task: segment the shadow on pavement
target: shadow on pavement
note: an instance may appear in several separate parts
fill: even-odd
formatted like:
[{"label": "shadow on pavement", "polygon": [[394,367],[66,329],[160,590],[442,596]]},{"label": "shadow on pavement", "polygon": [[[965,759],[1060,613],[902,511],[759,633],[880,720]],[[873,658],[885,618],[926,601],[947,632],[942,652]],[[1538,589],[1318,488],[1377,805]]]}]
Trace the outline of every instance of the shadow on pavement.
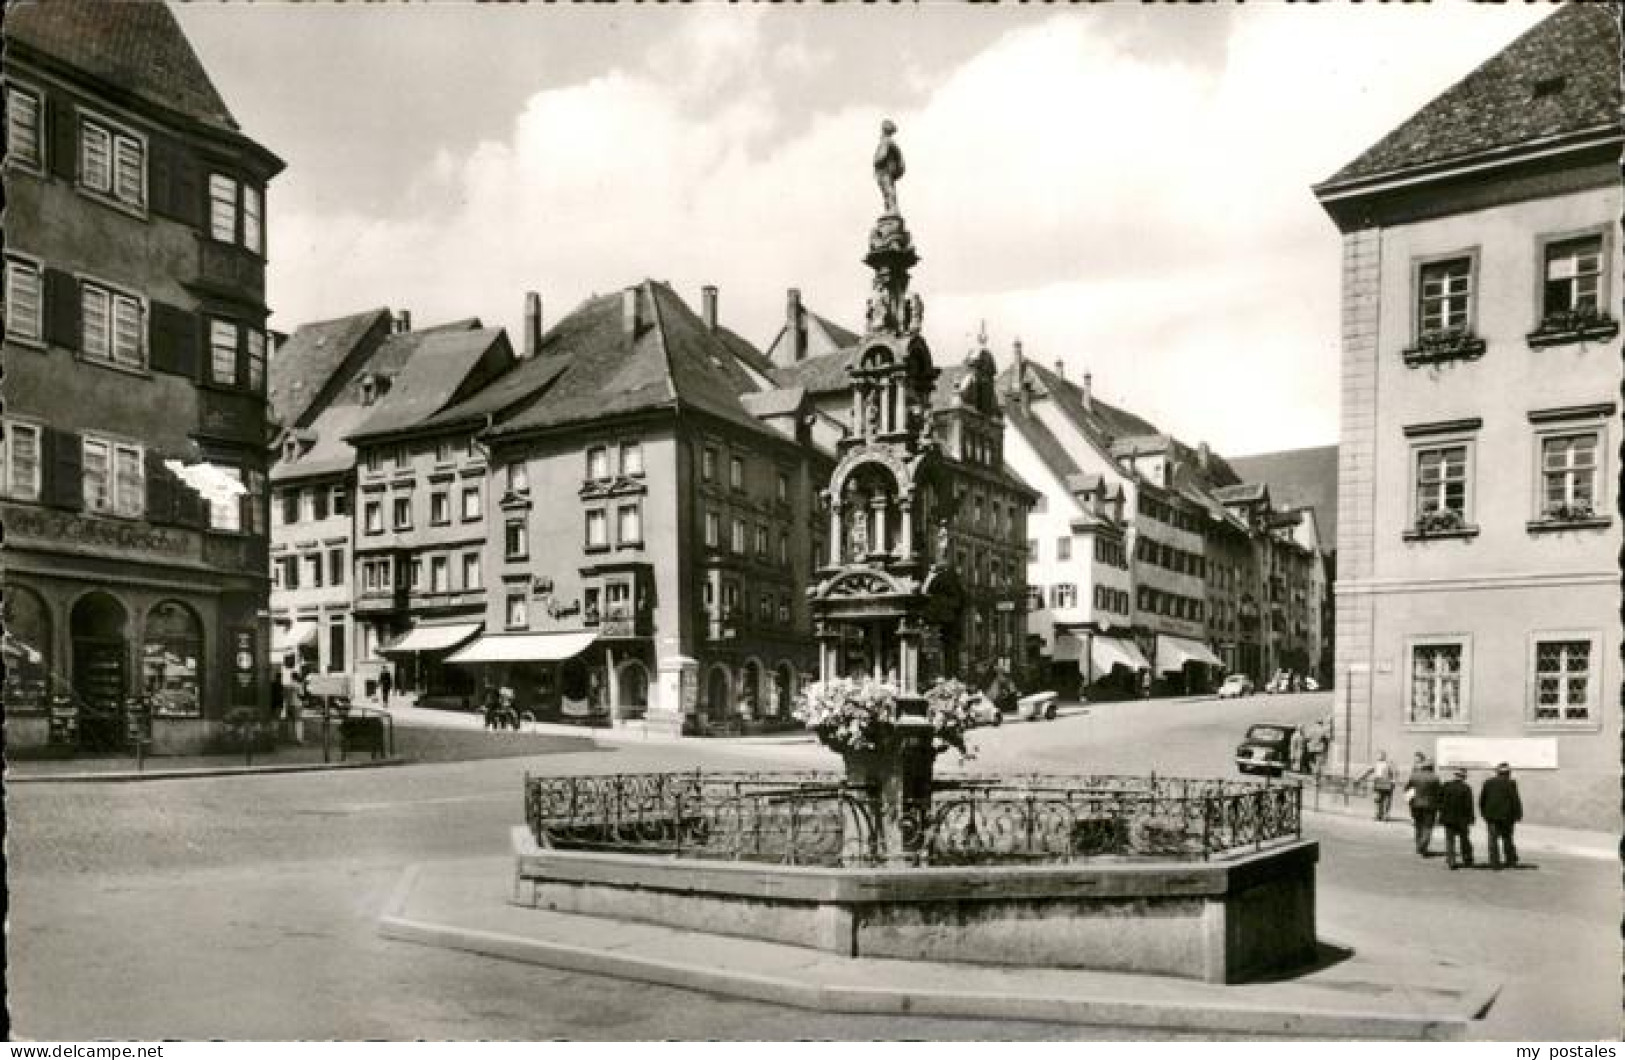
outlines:
[{"label": "shadow on pavement", "polygon": [[1355,951],[1351,948],[1334,944],[1317,938],[1317,953],[1314,962],[1289,970],[1247,977],[1248,983],[1264,983],[1287,982],[1313,975],[1347,961],[1354,956]]}]

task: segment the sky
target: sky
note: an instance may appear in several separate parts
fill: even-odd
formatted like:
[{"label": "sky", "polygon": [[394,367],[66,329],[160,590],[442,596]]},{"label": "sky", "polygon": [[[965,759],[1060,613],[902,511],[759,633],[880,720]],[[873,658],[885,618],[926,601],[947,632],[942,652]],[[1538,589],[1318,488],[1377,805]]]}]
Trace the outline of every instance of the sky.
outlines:
[{"label": "sky", "polygon": [[518,337],[526,291],[540,292],[549,326],[593,294],[664,279],[697,309],[703,284],[719,286],[721,321],[763,349],[780,330],[788,287],[818,314],[860,331],[869,273],[859,260],[881,203],[869,166],[882,118],[892,118],[908,166],[897,197],[922,258],[913,283],[926,302],[925,334],[939,365],[964,359],[982,325],[1001,365],[1019,338],[1027,357],[1091,379],[1095,393],[1190,441],[1232,456],[1337,442],[1340,238],[1310,190],[1550,11],[1549,4],[1169,4],[722,4],[659,5],[273,2],[176,5],[176,14],[243,130],[288,163],[268,192],[269,298],[276,330],[381,306],[409,310],[418,326],[473,315]]}]

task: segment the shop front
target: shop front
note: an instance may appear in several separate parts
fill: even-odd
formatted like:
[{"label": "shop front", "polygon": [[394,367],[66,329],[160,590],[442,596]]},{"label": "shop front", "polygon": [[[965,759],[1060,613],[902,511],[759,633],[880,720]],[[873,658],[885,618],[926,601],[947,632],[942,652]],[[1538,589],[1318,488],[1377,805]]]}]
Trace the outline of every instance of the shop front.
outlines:
[{"label": "shop front", "polygon": [[1051,673],[1053,688],[1064,698],[1099,700],[1130,698],[1139,694],[1143,679],[1152,666],[1132,639],[1090,630],[1057,630]]},{"label": "shop front", "polygon": [[513,706],[522,715],[541,721],[603,727],[610,725],[620,698],[641,699],[646,709],[651,692],[648,661],[615,656],[591,629],[550,632],[484,635],[446,658],[447,667],[460,669],[476,692],[475,701],[481,704],[504,689],[511,690]]},{"label": "shop front", "polygon": [[421,622],[413,625],[401,637],[380,649],[380,653],[394,661],[394,690],[397,695],[414,695],[418,706],[470,710],[479,706],[479,689],[474,676],[465,669],[450,664],[450,656],[480,634],[484,625],[477,622]]},{"label": "shop front", "polygon": [[1225,669],[1225,662],[1200,641],[1166,634],[1158,634],[1156,645],[1156,670],[1166,689],[1172,694],[1189,695],[1210,691]]}]

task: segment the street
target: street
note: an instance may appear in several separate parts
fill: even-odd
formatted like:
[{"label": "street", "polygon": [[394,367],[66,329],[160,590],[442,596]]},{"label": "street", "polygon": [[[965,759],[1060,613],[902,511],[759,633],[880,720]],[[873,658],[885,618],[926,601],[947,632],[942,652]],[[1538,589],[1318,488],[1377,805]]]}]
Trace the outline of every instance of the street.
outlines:
[{"label": "street", "polygon": [[[11,1012],[15,1036],[31,1038],[429,1039],[1059,1039],[1124,1037],[1124,1032],[1056,1025],[823,1014],[560,972],[384,940],[374,930],[378,913],[408,863],[505,853],[509,828],[521,819],[520,786],[525,770],[567,772],[834,767],[834,757],[810,744],[724,746],[695,743],[602,746],[596,750],[348,772],[144,782],[12,785],[9,816]],[[1318,916],[1322,939],[1351,947],[1402,947],[1491,971],[1507,984],[1480,1036],[1496,1039],[1599,1039],[1617,1036],[1617,865],[1558,853],[1531,853],[1529,872],[1452,872],[1411,852],[1408,825],[1313,813],[1305,832],[1322,842]],[[1012,722],[977,733],[977,769],[1232,775],[1227,756],[1249,721],[1307,719],[1327,711],[1328,694],[1244,700],[1105,704],[1046,723]]]}]

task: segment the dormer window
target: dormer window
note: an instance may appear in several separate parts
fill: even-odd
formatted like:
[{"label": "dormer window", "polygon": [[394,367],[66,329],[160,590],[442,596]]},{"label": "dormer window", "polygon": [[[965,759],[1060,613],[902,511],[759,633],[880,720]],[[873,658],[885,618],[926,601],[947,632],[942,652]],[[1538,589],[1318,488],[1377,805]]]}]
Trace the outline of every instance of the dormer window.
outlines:
[{"label": "dormer window", "polygon": [[1541,79],[1534,82],[1532,93],[1532,99],[1540,99],[1561,93],[1566,86],[1566,76],[1560,75]]},{"label": "dormer window", "polygon": [[285,440],[283,450],[283,458],[285,462],[293,462],[297,457],[299,452],[299,448],[297,439],[291,437]]},{"label": "dormer window", "polygon": [[360,398],[363,406],[370,406],[374,404],[378,395],[378,389],[376,380],[374,376],[368,375],[361,380],[360,387]]}]

